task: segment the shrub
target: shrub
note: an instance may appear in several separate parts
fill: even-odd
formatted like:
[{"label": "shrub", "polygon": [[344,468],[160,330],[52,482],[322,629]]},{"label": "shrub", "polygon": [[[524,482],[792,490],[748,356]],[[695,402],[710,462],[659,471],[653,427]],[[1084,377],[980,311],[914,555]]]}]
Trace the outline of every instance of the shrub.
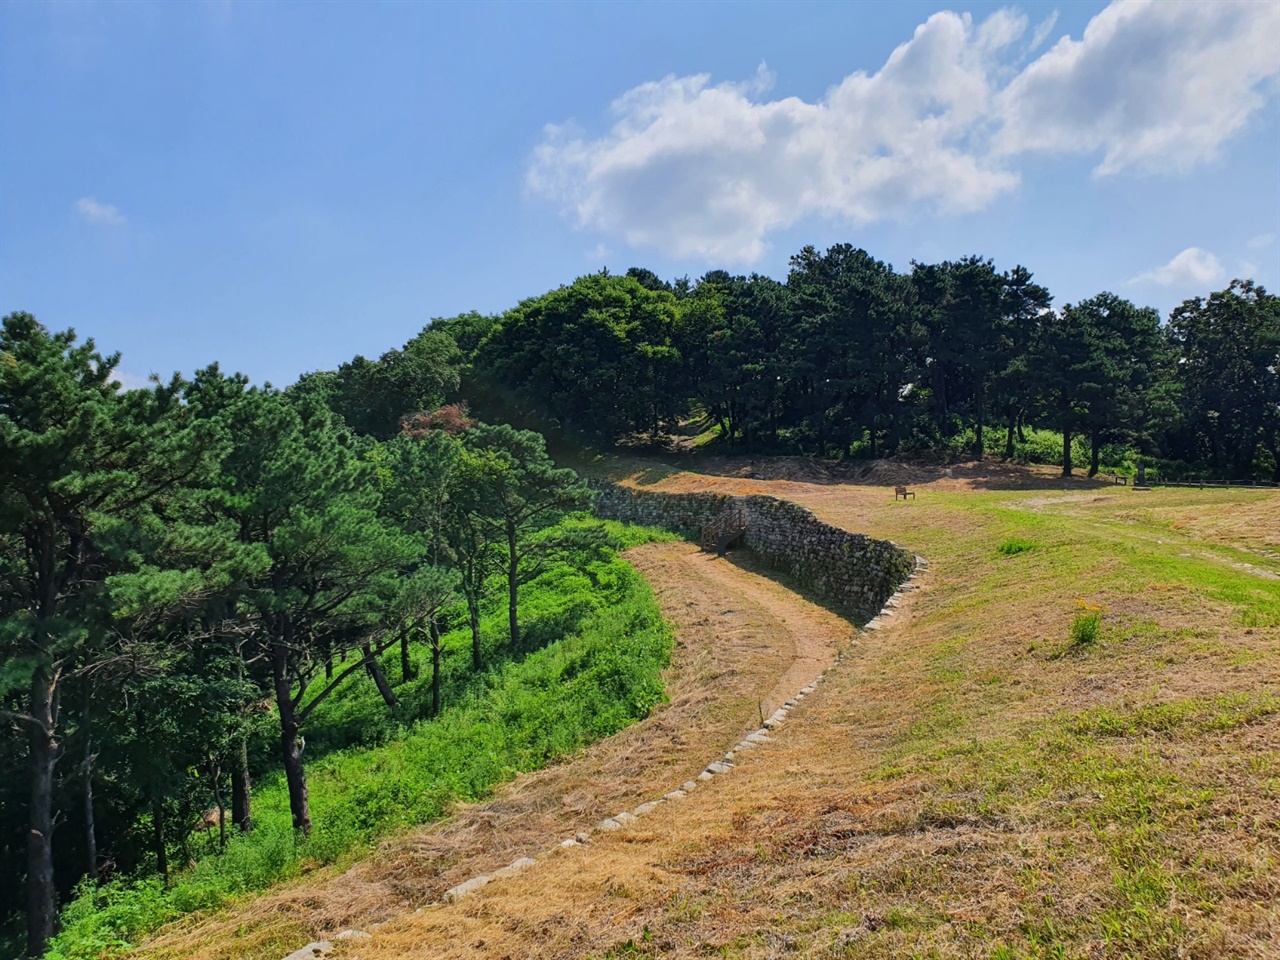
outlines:
[{"label": "shrub", "polygon": [[1035,545],[1029,541],[1021,538],[1014,537],[1007,539],[1001,543],[997,549],[1000,554],[1005,555],[1014,555],[1034,549]]},{"label": "shrub", "polygon": [[1070,629],[1072,645],[1076,647],[1086,647],[1095,644],[1099,638],[1104,610],[1102,606],[1090,604],[1082,598],[1077,602],[1082,611],[1073,619]]}]

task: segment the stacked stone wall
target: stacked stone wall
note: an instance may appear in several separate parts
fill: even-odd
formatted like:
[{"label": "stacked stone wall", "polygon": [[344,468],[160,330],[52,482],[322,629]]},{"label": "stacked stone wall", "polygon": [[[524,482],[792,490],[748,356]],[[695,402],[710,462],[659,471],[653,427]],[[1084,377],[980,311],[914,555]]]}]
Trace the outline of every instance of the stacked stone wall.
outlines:
[{"label": "stacked stone wall", "polygon": [[809,509],[768,495],[733,496],[709,493],[672,494],[628,488],[610,484],[597,484],[596,513],[603,518],[665,528],[696,539],[703,529],[733,516],[745,529],[742,543],[767,565],[793,576],[803,588],[858,623],[872,618],[914,570],[915,555],[893,543],[846,531],[820,521]]}]

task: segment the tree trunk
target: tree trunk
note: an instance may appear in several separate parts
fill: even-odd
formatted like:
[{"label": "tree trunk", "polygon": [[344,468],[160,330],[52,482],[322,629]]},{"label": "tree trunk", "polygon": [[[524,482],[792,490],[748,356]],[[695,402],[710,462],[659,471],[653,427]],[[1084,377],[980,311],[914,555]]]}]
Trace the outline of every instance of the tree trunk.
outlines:
[{"label": "tree trunk", "polygon": [[1017,438],[1020,443],[1026,443],[1026,438],[1024,428],[1024,422],[1022,413],[1020,410],[1017,416]]},{"label": "tree trunk", "polygon": [[252,832],[252,825],[250,801],[250,777],[248,765],[247,737],[241,737],[237,746],[231,773],[232,798],[232,819],[242,833]]},{"label": "tree trunk", "polygon": [[405,629],[400,632],[400,656],[402,675],[402,681],[406,682],[412,679],[414,675],[413,668],[409,652],[409,631]]},{"label": "tree trunk", "polygon": [[379,659],[374,654],[370,645],[365,644],[362,648],[366,670],[374,682],[387,707],[392,708],[397,706],[398,701],[387,679]]},{"label": "tree trunk", "polygon": [[1072,441],[1072,433],[1070,428],[1064,428],[1063,433],[1063,468],[1062,477],[1072,477],[1072,453],[1071,449]]},{"label": "tree trunk", "polygon": [[1005,460],[1012,460],[1015,455],[1014,437],[1016,420],[1016,415],[1012,413],[1009,415],[1005,446]]},{"label": "tree trunk", "polygon": [[83,757],[81,767],[83,782],[83,803],[84,809],[87,876],[96,884],[98,880],[96,830],[93,788],[93,768],[98,756],[92,752],[92,743],[90,721],[91,699],[86,695],[84,711],[84,738]]},{"label": "tree trunk", "polygon": [[293,827],[309,836],[311,826],[307,786],[302,759],[302,746],[299,741],[299,724],[291,695],[291,684],[288,674],[288,642],[291,638],[291,625],[286,616],[282,630],[282,638],[272,642],[272,669],[281,729],[282,760],[285,771],[289,794]]},{"label": "tree trunk", "polygon": [[219,838],[218,845],[219,851],[224,851],[226,847],[226,816],[222,790],[222,779],[221,766],[216,766],[213,772],[212,781],[218,817]]},{"label": "tree trunk", "polygon": [[429,621],[429,632],[432,655],[432,717],[438,716],[441,708],[441,666],[442,652],[440,632],[436,618],[432,616]]},{"label": "tree trunk", "polygon": [[169,875],[169,867],[167,853],[167,840],[164,823],[163,808],[159,799],[152,799],[153,839],[157,861],[157,869],[167,886]]},{"label": "tree trunk", "polygon": [[985,406],[985,384],[980,380],[977,391],[976,418],[976,424],[975,435],[977,460],[982,461],[985,456],[984,434]]},{"label": "tree trunk", "polygon": [[29,703],[32,726],[29,739],[31,784],[27,844],[27,886],[28,956],[41,957],[53,932],[56,907],[52,850],[53,819],[52,792],[58,745],[55,737],[57,706],[57,675],[50,665],[40,664],[32,677]]},{"label": "tree trunk", "polygon": [[509,554],[508,576],[509,626],[512,650],[518,649],[520,640],[517,616],[518,606],[518,566],[517,531],[514,523],[507,522],[507,534]]},{"label": "tree trunk", "polygon": [[472,641],[471,645],[472,655],[472,668],[478,672],[483,668],[481,650],[480,613],[478,599],[468,594],[467,601]]},{"label": "tree trunk", "polygon": [[1090,467],[1087,475],[1091,478],[1096,476],[1099,470],[1101,440],[1100,431],[1094,430],[1091,435],[1091,452]]}]

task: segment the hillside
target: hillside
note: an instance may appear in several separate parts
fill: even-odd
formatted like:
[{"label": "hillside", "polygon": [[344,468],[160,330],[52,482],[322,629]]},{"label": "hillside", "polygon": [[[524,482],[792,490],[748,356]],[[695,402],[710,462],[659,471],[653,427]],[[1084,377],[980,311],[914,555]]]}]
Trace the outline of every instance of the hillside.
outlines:
[{"label": "hillside", "polygon": [[[734,769],[620,830],[542,857],[535,867],[460,900],[389,920],[368,912],[314,918],[325,887],[308,884],[159,940],[146,956],[275,956],[231,935],[264,926],[295,932],[293,946],[362,922],[373,939],[340,942],[331,955],[345,957],[726,955],[731,956],[1272,956],[1280,950],[1276,857],[1280,850],[1280,697],[1280,497],[1273,493],[1077,487],[993,491],[959,478],[924,484],[913,502],[894,502],[884,487],[718,477],[662,470],[632,477],[661,489],[767,492],[807,505],[829,523],[895,540],[930,559],[928,571],[880,630],[865,634],[766,744],[739,756]],[[680,545],[650,545],[634,561],[651,580],[678,633],[672,704],[570,763],[522,781],[500,799],[401,844],[362,871],[386,874],[410,843],[450,863],[440,886],[556,845],[582,824],[664,794],[757,722],[742,684],[773,647],[774,680],[803,637],[834,654],[848,627],[781,585],[761,578],[740,555],[716,561]],[[1072,643],[1071,624],[1101,606],[1101,632],[1093,643]],[[490,837],[520,836],[519,843],[449,845],[491,823]],[[758,678],[749,697],[776,701]],[[727,647],[734,665],[703,662]]]}]

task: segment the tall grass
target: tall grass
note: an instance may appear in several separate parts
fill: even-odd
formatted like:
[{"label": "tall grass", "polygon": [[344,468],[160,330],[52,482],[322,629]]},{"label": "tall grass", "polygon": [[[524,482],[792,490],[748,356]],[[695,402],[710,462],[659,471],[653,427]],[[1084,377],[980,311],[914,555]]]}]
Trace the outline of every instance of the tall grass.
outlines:
[{"label": "tall grass", "polygon": [[[522,623],[545,644],[532,652],[501,651],[505,609],[488,610],[482,631],[494,665],[481,675],[468,670],[470,634],[463,628],[446,634],[448,674],[446,705],[437,719],[403,719],[423,711],[423,698],[429,699],[429,670],[399,687],[402,717],[390,716],[369,684],[352,683],[319,710],[311,739],[327,745],[328,753],[307,765],[314,832],[305,839],[292,830],[286,785],[280,773],[262,780],[253,794],[254,832],[233,837],[223,853],[206,855],[177,875],[166,889],[158,877],[113,882],[96,889],[85,886],[62,913],[62,930],[46,955],[49,960],[85,960],[122,953],[163,924],[185,913],[217,907],[236,897],[297,875],[303,868],[353,856],[387,833],[440,818],[455,800],[476,800],[518,773],[539,768],[645,716],[664,697],[660,673],[669,660],[672,638],[646,583],[613,552],[604,560],[582,558],[557,564],[522,590]],[[607,524],[615,550],[662,536],[642,529]],[[375,740],[377,745],[336,746],[363,738]]]}]

